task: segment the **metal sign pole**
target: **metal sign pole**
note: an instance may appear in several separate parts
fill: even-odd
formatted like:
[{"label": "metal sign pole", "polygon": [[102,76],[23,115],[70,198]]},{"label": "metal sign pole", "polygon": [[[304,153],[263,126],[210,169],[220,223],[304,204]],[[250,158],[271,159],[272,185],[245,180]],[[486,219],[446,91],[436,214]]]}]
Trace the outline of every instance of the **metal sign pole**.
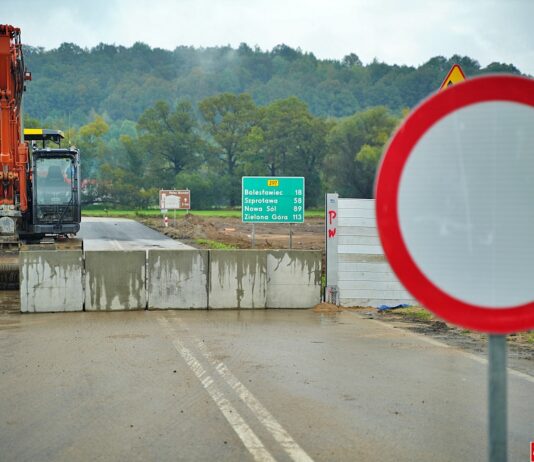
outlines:
[{"label": "metal sign pole", "polygon": [[175,208],[173,212],[174,214],[173,218],[174,224],[175,229],[176,227],[176,210]]},{"label": "metal sign pole", "polygon": [[255,223],[252,223],[252,242],[251,247],[254,248],[255,248]]},{"label": "metal sign pole", "polygon": [[292,249],[292,223],[289,223],[289,249]]},{"label": "metal sign pole", "polygon": [[488,347],[489,349],[488,357],[489,365],[489,395],[489,462],[507,462],[507,347],[505,335],[492,335],[489,335]]}]

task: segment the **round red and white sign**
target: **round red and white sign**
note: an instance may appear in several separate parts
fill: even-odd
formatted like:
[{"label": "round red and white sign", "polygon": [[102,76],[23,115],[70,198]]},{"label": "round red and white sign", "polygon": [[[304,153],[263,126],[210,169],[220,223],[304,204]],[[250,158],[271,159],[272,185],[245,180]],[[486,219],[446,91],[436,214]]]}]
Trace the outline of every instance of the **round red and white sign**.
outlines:
[{"label": "round red and white sign", "polygon": [[394,271],[410,293],[426,307],[444,319],[461,326],[490,333],[507,333],[534,328],[534,80],[515,76],[487,76],[467,80],[434,95],[414,110],[403,123],[392,138],[380,165],[376,183],[376,213],[378,230],[385,253]]}]

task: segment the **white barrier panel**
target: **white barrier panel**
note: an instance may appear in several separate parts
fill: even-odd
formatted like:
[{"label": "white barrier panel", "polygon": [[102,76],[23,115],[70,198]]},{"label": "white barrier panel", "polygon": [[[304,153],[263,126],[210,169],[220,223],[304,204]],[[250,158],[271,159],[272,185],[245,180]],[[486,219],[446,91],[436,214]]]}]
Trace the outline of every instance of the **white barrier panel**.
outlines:
[{"label": "white barrier panel", "polygon": [[133,310],[146,308],[146,296],[145,273],[146,252],[142,250],[132,251],[85,251],[85,311],[106,310]]},{"label": "white barrier panel", "polygon": [[20,300],[22,312],[49,312],[82,311],[84,302],[82,281],[83,261],[81,250],[32,250],[20,252],[19,268],[20,274]]},{"label": "white barrier panel", "polygon": [[267,308],[310,308],[321,302],[321,251],[291,250],[267,251]]},{"label": "white barrier panel", "polygon": [[245,250],[210,250],[209,259],[209,308],[217,309],[232,308],[264,309],[266,305],[267,281],[267,255],[265,251]]},{"label": "white barrier panel", "polygon": [[147,283],[148,309],[207,309],[208,305],[208,250],[188,250],[166,249],[164,250],[148,250]]}]

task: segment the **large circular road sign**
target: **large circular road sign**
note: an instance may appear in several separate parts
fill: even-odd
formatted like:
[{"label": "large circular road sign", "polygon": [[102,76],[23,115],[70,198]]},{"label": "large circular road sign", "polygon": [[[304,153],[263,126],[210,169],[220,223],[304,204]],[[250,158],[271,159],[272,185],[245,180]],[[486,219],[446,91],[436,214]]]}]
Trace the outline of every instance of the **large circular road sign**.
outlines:
[{"label": "large circular road sign", "polygon": [[380,165],[376,183],[376,214],[379,233],[385,253],[394,271],[410,293],[426,307],[444,319],[461,326],[490,333],[507,333],[534,328],[534,80],[512,76],[491,76],[471,79],[436,94],[424,102],[410,114],[392,138]]}]

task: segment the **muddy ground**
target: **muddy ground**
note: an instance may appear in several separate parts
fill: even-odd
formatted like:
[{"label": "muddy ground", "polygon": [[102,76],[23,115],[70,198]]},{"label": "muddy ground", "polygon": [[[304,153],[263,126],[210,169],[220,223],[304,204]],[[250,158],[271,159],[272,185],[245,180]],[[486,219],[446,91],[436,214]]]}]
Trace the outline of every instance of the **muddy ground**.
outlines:
[{"label": "muddy ground", "polygon": [[[429,319],[419,319],[401,312],[391,311],[380,312],[374,310],[367,315],[372,318],[389,322],[399,327],[407,329],[413,332],[431,336],[448,344],[477,353],[487,352],[487,347],[488,335],[486,334],[459,328],[451,324],[445,322],[434,316]],[[509,350],[509,357],[534,361],[534,338],[532,333],[523,332],[507,335]]]},{"label": "muddy ground", "polygon": [[[203,217],[192,214],[177,218],[175,223],[171,217],[169,221],[169,226],[165,227],[161,218],[143,218],[139,220],[146,225],[161,232],[166,235],[197,248],[209,248],[207,244],[198,243],[198,240],[210,240],[245,250],[252,247],[252,224],[242,223],[240,218],[234,217]],[[293,249],[324,250],[324,218],[307,218],[305,223],[292,225],[293,235]],[[255,248],[262,249],[284,249],[289,248],[289,225],[275,224],[255,224]]]}]

